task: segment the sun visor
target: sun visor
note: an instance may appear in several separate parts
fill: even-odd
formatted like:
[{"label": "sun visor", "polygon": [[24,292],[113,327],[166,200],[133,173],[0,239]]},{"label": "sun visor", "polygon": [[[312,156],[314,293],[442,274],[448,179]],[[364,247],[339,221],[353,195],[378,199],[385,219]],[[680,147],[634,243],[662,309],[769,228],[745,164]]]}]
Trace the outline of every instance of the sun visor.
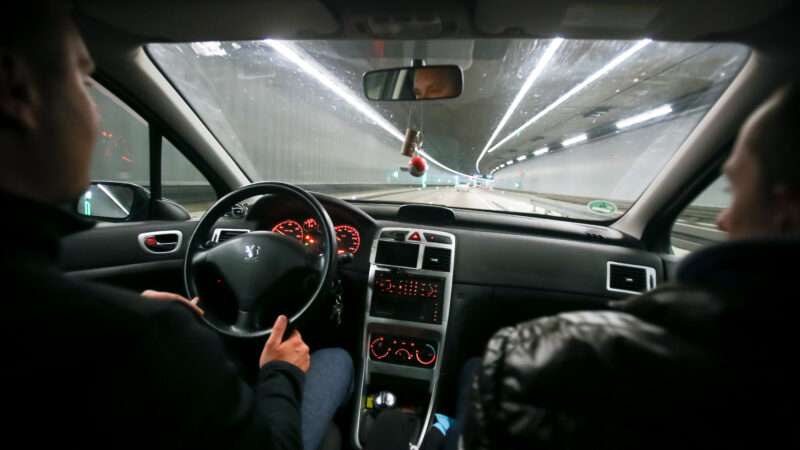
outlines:
[{"label": "sun visor", "polygon": [[689,0],[678,0],[669,2],[632,0],[609,2],[601,2],[586,0],[546,0],[533,2],[522,0],[476,0],[474,24],[477,31],[493,35],[521,34],[533,37],[546,37],[559,36],[567,38],[600,39],[636,39],[644,37],[660,40],[684,40],[711,39],[714,35],[745,30],[757,24],[788,4],[789,0],[779,0],[768,2],[753,2],[742,0],[711,0],[700,2]]},{"label": "sun visor", "polygon": [[141,0],[134,2],[112,2],[101,0],[79,0],[75,2],[78,13],[149,42],[156,41],[172,41],[179,42],[221,40],[250,40],[268,37],[293,38],[310,38],[331,35],[340,29],[339,23],[327,8],[319,0],[248,0],[233,2],[182,0]]}]

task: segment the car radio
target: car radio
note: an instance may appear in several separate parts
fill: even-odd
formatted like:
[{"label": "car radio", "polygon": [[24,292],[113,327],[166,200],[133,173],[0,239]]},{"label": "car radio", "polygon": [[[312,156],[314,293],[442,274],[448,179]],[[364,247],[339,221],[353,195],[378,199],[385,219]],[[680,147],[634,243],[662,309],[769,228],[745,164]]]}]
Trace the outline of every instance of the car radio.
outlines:
[{"label": "car radio", "polygon": [[411,275],[385,271],[376,271],[375,275],[370,313],[372,316],[439,324],[442,318],[442,302],[444,283],[444,278]]}]

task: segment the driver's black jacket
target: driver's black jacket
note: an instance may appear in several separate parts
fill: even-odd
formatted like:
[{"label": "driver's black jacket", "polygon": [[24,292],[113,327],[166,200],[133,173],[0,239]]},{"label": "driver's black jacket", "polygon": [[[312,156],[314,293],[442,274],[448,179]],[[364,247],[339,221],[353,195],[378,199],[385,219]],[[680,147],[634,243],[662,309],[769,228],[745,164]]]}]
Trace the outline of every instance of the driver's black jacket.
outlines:
[{"label": "driver's black jacket", "polygon": [[245,383],[226,355],[220,338],[184,305],[177,302],[148,300],[132,292],[70,278],[57,269],[59,238],[66,234],[88,228],[91,224],[58,209],[0,193],[3,214],[0,271],[2,275],[2,340],[0,382],[0,437],[5,448],[124,448],[149,449],[204,448],[301,449],[300,407],[304,375],[301,370],[285,362],[270,362],[260,370],[255,388]]},{"label": "driver's black jacket", "polygon": [[466,449],[661,449],[800,448],[797,358],[800,336],[797,256],[800,252],[799,240],[788,239],[777,241],[732,242],[691,255],[678,267],[676,280],[649,293],[611,304],[610,311],[572,312],[535,320],[500,330],[489,342],[473,386],[471,414],[464,435]]}]

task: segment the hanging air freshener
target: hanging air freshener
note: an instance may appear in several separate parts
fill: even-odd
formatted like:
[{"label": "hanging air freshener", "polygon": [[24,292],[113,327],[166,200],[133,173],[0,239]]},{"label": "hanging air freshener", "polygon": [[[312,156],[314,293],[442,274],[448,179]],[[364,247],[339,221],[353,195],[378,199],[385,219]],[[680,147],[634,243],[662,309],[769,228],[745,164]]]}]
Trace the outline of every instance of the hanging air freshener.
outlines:
[{"label": "hanging air freshener", "polygon": [[427,168],[427,164],[423,157],[419,155],[415,155],[417,156],[412,157],[409,163],[409,172],[412,176],[417,177],[421,177],[425,172]]}]

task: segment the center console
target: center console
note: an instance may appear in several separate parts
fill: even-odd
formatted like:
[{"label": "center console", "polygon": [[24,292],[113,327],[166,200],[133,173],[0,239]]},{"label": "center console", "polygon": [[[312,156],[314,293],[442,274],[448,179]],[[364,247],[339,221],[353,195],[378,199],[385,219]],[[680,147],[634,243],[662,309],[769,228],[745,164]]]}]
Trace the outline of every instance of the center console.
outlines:
[{"label": "center console", "polygon": [[418,417],[421,426],[416,445],[420,445],[432,417],[440,370],[440,356],[444,348],[453,277],[455,236],[444,232],[412,228],[383,228],[371,247],[369,281],[367,291],[365,322],[362,341],[363,362],[356,386],[357,397],[353,440],[356,448],[362,449],[371,423],[377,413],[375,398],[384,399],[387,391],[396,403],[392,405]]}]

